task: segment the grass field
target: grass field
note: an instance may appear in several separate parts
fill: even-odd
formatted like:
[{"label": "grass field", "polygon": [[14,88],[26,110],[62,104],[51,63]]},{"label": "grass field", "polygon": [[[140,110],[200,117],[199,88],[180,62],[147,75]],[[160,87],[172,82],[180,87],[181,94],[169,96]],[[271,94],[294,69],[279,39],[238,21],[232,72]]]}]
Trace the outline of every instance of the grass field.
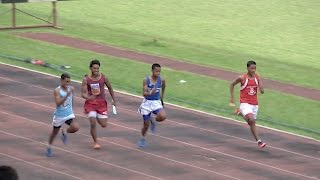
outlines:
[{"label": "grass field", "polygon": [[[239,4],[236,0],[218,1],[213,0],[200,3],[194,0],[179,2],[165,1],[128,1],[94,0],[89,3],[85,1],[58,2],[60,21],[65,30],[41,29],[35,29],[31,31],[50,31],[142,51],[171,57],[209,66],[218,67],[234,71],[241,72],[245,69],[244,64],[248,58],[257,60],[259,73],[268,78],[314,88],[320,89],[320,73],[312,73],[320,70],[320,53],[317,47],[320,43],[320,17],[320,1],[274,0],[266,2],[251,0]],[[142,78],[149,72],[149,65],[100,55],[92,53],[16,38],[8,31],[1,31],[0,36],[0,53],[24,57],[40,58],[54,64],[61,64],[66,62],[73,67],[72,72],[81,75],[87,72],[87,64],[90,59],[95,58],[103,59],[106,64],[103,70],[108,73],[116,88],[140,95]],[[168,80],[167,99],[173,102],[192,107],[197,106],[182,102],[178,99],[186,99],[192,103],[210,106],[199,109],[231,117],[227,104],[228,98],[228,82],[192,74],[171,71],[169,67],[165,67],[163,74]],[[318,121],[320,102],[287,95],[276,92],[268,91],[261,99],[260,118],[272,120],[318,130],[320,126]],[[19,4],[20,8],[42,16],[48,15],[49,5],[41,3]],[[263,121],[262,124],[311,136],[320,139],[319,135],[312,134]],[[8,14],[2,15],[4,11],[8,10],[9,6],[0,5],[0,25],[6,24],[3,19],[8,18]],[[18,15],[24,23],[35,22],[28,18]],[[179,79],[187,79],[187,84],[178,84]],[[2,62],[13,63],[2,58]],[[157,43],[153,43],[153,39],[158,39]],[[40,68],[41,72],[49,70]]]},{"label": "grass field", "polygon": [[[243,65],[249,57],[258,61],[260,73],[269,78],[320,89],[320,78],[315,78],[309,71],[317,71],[320,67],[318,46],[320,42],[319,32],[320,28],[320,2],[316,0],[305,1],[293,0],[274,0],[266,2],[254,0],[239,3],[235,0],[218,1],[212,0],[200,3],[194,0],[179,2],[174,2],[166,0],[160,2],[135,0],[131,1],[94,0],[89,3],[85,1],[66,1],[58,3],[60,22],[66,28],[61,33],[125,47],[156,54],[164,55],[197,63],[218,67],[235,71],[242,71]],[[23,10],[47,17],[49,4],[35,3],[31,4],[22,4],[18,6]],[[150,43],[154,38],[158,39],[158,44]],[[23,21],[27,22],[31,19],[23,16]],[[0,9],[8,10],[9,6],[5,6]],[[42,6],[47,6],[47,8],[38,8]]]}]

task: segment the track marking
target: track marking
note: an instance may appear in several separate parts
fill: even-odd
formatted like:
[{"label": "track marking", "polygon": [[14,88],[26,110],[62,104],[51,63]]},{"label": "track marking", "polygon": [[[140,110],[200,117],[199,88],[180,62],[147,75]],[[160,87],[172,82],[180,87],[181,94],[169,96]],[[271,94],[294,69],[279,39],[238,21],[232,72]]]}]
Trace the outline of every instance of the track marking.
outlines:
[{"label": "track marking", "polygon": [[[155,136],[182,144],[194,147],[205,150],[213,152],[224,155],[230,157],[248,162],[266,167],[280,171],[295,175],[300,176],[311,179],[316,179],[318,178],[308,176],[301,174],[293,172],[287,170],[261,163],[257,162],[244,158],[229,154],[214,150],[200,146],[185,142],[181,141],[171,138],[159,135],[153,135]],[[0,95],[7,96],[7,97],[15,99],[33,104],[44,107],[52,109],[54,109],[54,108],[44,105],[26,100],[8,95],[0,93]],[[111,124],[128,129],[129,129],[140,132],[141,131],[133,128],[131,128],[113,123],[109,123]],[[83,117],[87,117],[79,114],[75,114],[78,116]],[[212,171],[215,173],[217,172]],[[209,169],[208,171],[210,171]]]},{"label": "track marking", "polygon": [[[222,116],[215,114],[189,108],[174,104],[170,103],[166,103],[166,104],[179,108],[203,114],[210,116],[216,117],[224,119],[231,120],[234,122],[239,123],[246,124],[245,122],[239,121],[238,120]],[[20,69],[31,72],[56,78],[61,78],[58,76],[43,72],[22,67],[17,66],[1,62],[0,63],[0,64],[15,68]],[[261,125],[256,125],[259,127],[260,127],[278,132],[304,138],[307,139],[313,140],[319,142],[320,142],[320,140],[319,140],[309,137],[293,133],[280,130]],[[116,90],[114,90],[115,92],[130,96],[142,99],[142,97],[122,91]],[[72,80],[73,82],[80,83],[81,85],[81,81]]]},{"label": "track marking", "polygon": [[[106,164],[124,170],[138,174],[149,177],[155,179],[161,180],[161,178],[150,175],[137,171],[127,168],[111,163],[90,157],[82,154],[67,150],[60,148],[56,146],[52,146],[52,147],[61,151],[85,158],[91,160],[99,162],[103,164]],[[1,133],[16,137],[17,138],[18,138],[30,141],[43,145],[47,145],[48,144],[38,141],[22,136],[14,134],[1,130],[0,131]]]},{"label": "track marking", "polygon": [[82,180],[86,180],[79,177],[75,176],[59,171],[53,170],[55,169],[48,168],[44,166],[34,163],[18,158],[7,154],[3,153],[0,152],[0,155],[6,156],[6,157],[20,161],[21,161],[30,165],[34,166],[47,170],[60,174],[64,175],[77,179]]},{"label": "track marking", "polygon": [[[170,120],[171,119],[166,119],[166,121],[176,124],[180,124],[180,125],[198,129],[212,133],[213,133],[225,136],[230,137],[244,141],[251,143],[257,143],[243,138],[242,138],[215,131],[208,129],[203,128],[188,124]],[[320,160],[320,158],[315,157],[307,155],[292,151],[277,147],[273,146],[272,146],[268,144],[268,148],[271,148],[290,153],[310,158],[317,160]],[[0,77],[2,79],[3,79],[18,83],[32,87],[34,87],[48,91],[52,91],[53,93],[53,90],[39,86],[35,85],[33,85],[19,81],[13,80],[14,79]],[[136,113],[136,111],[120,107],[116,107],[119,109],[121,109],[130,112]],[[73,96],[78,99],[82,99],[81,97]]]},{"label": "track marking", "polygon": [[[146,154],[157,157],[158,158],[170,161],[176,163],[184,165],[190,167],[202,170],[219,175],[232,179],[239,179],[228,175],[227,175],[214,171],[203,168],[190,164],[182,162],[172,159],[168,158],[158,155],[140,150],[141,149],[132,148],[128,146],[123,145],[115,142],[109,141],[106,140],[102,138],[97,138],[101,141],[105,142],[122,147],[128,149],[132,150]],[[43,125],[45,125],[51,127],[51,125],[33,120],[23,117],[9,113],[2,111],[0,111],[0,113],[26,120],[31,122],[36,123]],[[89,135],[82,133],[78,132],[75,134],[77,134],[91,138],[91,135]],[[54,147],[60,150],[62,149],[54,146],[52,147]],[[41,142],[40,142],[42,144],[46,144]],[[36,140],[31,140],[34,141]],[[1,133],[1,129],[0,131]],[[38,142],[37,140],[36,142]]]}]

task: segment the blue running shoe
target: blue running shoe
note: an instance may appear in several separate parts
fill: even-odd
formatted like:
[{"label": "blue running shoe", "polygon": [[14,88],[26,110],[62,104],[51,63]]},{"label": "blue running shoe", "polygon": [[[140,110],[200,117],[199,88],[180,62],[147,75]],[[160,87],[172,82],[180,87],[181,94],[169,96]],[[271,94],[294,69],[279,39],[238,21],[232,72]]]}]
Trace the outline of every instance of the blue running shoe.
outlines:
[{"label": "blue running shoe", "polygon": [[62,134],[61,139],[64,144],[67,144],[67,133],[65,129],[62,129]]},{"label": "blue running shoe", "polygon": [[138,146],[142,148],[145,147],[146,143],[146,140],[144,138],[140,138],[140,140],[138,142]]},{"label": "blue running shoe", "polygon": [[52,157],[52,150],[49,146],[47,149],[47,154],[46,152],[47,157]]}]

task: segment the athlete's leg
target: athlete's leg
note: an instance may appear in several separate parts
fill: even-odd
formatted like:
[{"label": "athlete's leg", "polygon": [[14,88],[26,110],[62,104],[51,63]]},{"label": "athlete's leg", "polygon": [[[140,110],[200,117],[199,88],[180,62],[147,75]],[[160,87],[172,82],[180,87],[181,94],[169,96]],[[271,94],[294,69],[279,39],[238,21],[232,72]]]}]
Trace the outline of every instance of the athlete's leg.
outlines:
[{"label": "athlete's leg", "polygon": [[151,114],[151,113],[147,115],[143,115],[143,121],[144,119],[143,124],[143,126],[141,132],[141,134],[144,138],[146,134],[150,124]]},{"label": "athlete's leg", "polygon": [[78,122],[77,122],[72,119],[68,120],[65,122],[65,123],[69,125],[68,130],[67,128],[67,133],[74,133],[78,131],[79,131],[80,127]]},{"label": "athlete's leg", "polygon": [[[253,107],[252,105],[253,117],[254,121],[256,122],[258,110],[258,105],[254,105]],[[258,145],[260,148],[264,148],[266,145],[266,143],[262,142],[262,141],[258,136],[257,144],[258,142]]]},{"label": "athlete's leg", "polygon": [[52,144],[54,140],[54,139],[58,133],[60,129],[61,126],[57,127],[53,126],[53,128],[51,134],[50,133],[48,144],[51,145],[52,145]]},{"label": "athlete's leg", "polygon": [[249,114],[245,117],[248,119],[247,121],[250,127],[252,133],[255,139],[258,144],[258,145],[260,148],[264,148],[266,145],[266,143],[262,142],[263,141],[259,138],[258,133],[256,129],[256,118],[255,114]]},{"label": "athlete's leg", "polygon": [[258,134],[256,127],[256,119],[258,110],[258,106],[256,105],[250,105],[248,106],[242,107],[241,110],[242,113],[245,114],[244,117],[250,127],[250,129],[252,133],[260,148],[264,148],[266,145],[266,143],[262,142],[259,137]]},{"label": "athlete's leg", "polygon": [[138,142],[138,146],[141,147],[145,147],[146,143],[146,139],[145,138],[147,131],[149,127],[151,117],[151,113],[147,114],[149,115],[143,115],[143,126],[141,130],[141,137]]},{"label": "athlete's leg", "polygon": [[108,117],[106,113],[106,112],[103,114],[99,114],[98,112],[97,116],[97,120],[101,127],[103,128],[107,127],[107,123]]},{"label": "athlete's leg", "polygon": [[97,112],[95,111],[90,111],[88,114],[89,119],[90,123],[90,132],[94,142],[94,148],[97,143],[97,135],[96,128],[97,116]]},{"label": "athlete's leg", "polygon": [[101,127],[103,128],[107,127],[107,119],[109,118],[98,118],[97,120]]},{"label": "athlete's leg", "polygon": [[104,128],[107,126],[108,113],[107,112],[107,103],[104,99],[104,101],[99,102],[96,112],[97,112],[97,120],[101,127]]},{"label": "athlete's leg", "polygon": [[52,132],[51,133],[49,137],[47,150],[46,155],[49,157],[53,156],[52,155],[52,151],[51,146],[54,140],[54,139],[58,133],[61,126],[57,127],[53,126]]},{"label": "athlete's leg", "polygon": [[160,109],[159,109],[153,112],[155,115],[156,113],[156,121],[160,122],[165,120],[166,118],[166,111],[162,108]]},{"label": "athlete's leg", "polygon": [[245,103],[241,103],[240,106],[240,112],[243,116],[243,117],[246,121],[250,127],[250,129],[256,141],[259,139],[258,136],[257,130],[256,129],[255,120],[253,112],[253,106],[249,104]]},{"label": "athlete's leg", "polygon": [[245,114],[244,118],[247,122],[250,127],[250,129],[256,141],[257,141],[259,140],[258,133],[256,129],[256,123],[254,117],[252,113],[250,113],[246,115]]}]

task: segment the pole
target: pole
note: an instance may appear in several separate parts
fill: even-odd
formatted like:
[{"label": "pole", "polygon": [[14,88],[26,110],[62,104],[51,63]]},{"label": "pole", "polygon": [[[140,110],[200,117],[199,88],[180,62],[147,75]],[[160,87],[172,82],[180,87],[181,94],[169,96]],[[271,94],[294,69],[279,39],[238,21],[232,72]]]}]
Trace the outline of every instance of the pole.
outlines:
[{"label": "pole", "polygon": [[12,27],[16,27],[16,8],[15,3],[12,3]]},{"label": "pole", "polygon": [[53,26],[56,27],[57,25],[57,15],[56,6],[56,2],[54,1],[52,2],[52,6],[53,10],[52,8],[53,20]]}]

